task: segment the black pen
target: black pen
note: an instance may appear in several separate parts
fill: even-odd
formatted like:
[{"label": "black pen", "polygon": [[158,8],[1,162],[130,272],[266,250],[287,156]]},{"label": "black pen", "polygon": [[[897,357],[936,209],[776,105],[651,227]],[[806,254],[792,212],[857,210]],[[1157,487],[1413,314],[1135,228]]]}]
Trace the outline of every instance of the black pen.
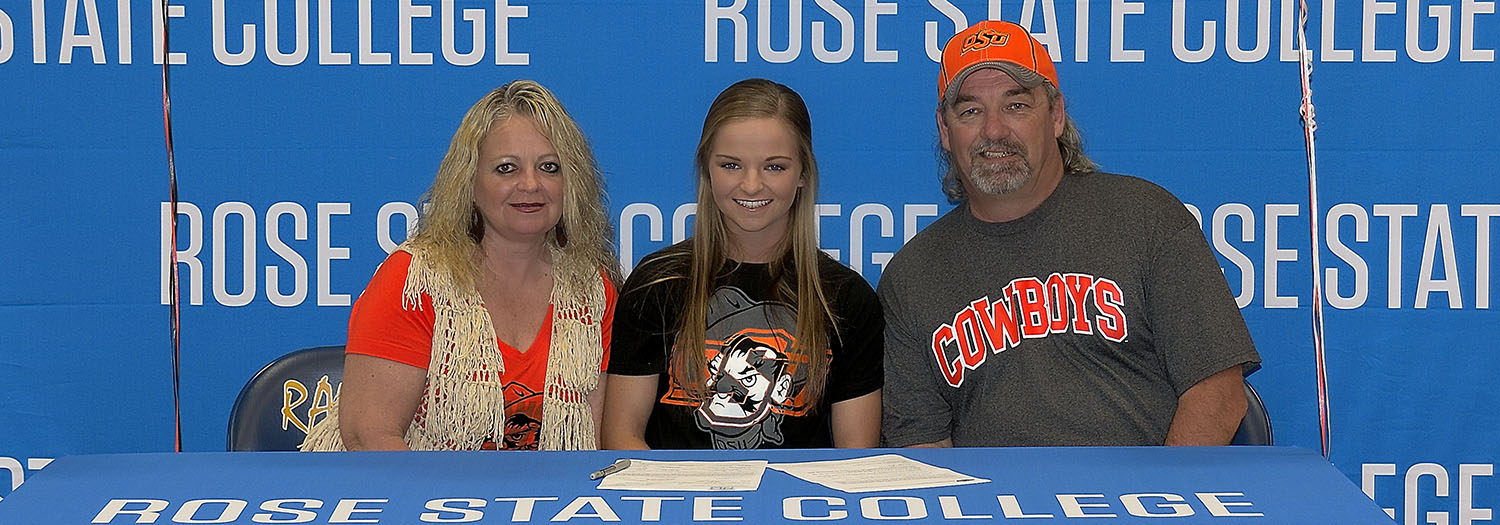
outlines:
[{"label": "black pen", "polygon": [[630,459],[620,459],[612,464],[602,469],[592,472],[589,476],[589,480],[596,480],[615,473],[622,471],[630,466]]}]

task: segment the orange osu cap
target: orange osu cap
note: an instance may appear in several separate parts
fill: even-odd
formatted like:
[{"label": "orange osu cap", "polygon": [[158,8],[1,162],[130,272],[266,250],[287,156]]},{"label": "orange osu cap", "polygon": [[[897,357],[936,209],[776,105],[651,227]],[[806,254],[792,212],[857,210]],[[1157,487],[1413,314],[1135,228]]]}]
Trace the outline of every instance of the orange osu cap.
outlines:
[{"label": "orange osu cap", "polygon": [[961,85],[964,78],[973,71],[987,67],[1002,70],[1023,86],[1030,88],[1040,84],[1044,80],[1058,88],[1058,81],[1055,66],[1044,47],[1019,25],[1004,21],[985,20],[970,27],[951,37],[943,48],[938,91],[940,102],[949,96],[948,90],[950,85]]}]

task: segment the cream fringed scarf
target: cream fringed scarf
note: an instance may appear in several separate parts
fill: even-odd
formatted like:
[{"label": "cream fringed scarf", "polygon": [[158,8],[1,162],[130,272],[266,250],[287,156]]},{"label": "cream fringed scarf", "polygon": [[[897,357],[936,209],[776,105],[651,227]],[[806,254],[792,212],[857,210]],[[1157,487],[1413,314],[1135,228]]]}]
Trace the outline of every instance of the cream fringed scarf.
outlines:
[{"label": "cream fringed scarf", "polygon": [[[446,272],[428,265],[421,250],[406,244],[399,248],[412,254],[402,298],[403,309],[420,309],[423,292],[431,296],[436,318],[423,405],[404,436],[412,450],[453,450],[478,448],[487,437],[498,442],[505,434],[505,403],[501,375],[504,369],[491,320],[476,289],[459,289]],[[553,248],[554,271],[552,296],[553,318],[544,390],[539,448],[543,450],[589,450],[597,448],[588,395],[598,386],[602,353],[602,319],[606,306],[600,271]],[[338,404],[335,400],[327,418],[312,428],[300,449],[306,451],[344,450],[338,428]]]}]

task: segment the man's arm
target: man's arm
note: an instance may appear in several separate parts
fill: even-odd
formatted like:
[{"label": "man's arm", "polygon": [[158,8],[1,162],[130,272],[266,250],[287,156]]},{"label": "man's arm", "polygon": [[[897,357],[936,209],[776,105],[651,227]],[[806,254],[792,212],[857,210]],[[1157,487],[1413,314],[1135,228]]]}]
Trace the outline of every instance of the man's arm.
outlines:
[{"label": "man's arm", "polygon": [[936,365],[920,338],[910,335],[915,331],[908,320],[901,303],[901,293],[894,290],[892,274],[886,273],[877,290],[885,316],[884,386],[882,398],[882,441],[886,447],[951,447],[951,408],[941,394]]},{"label": "man's arm", "polygon": [[[1165,208],[1172,216],[1163,216],[1165,223],[1176,223],[1179,229],[1161,244],[1146,283],[1149,299],[1146,308],[1151,332],[1174,388],[1179,391],[1178,404],[1165,440],[1165,445],[1224,445],[1230,442],[1246,410],[1244,375],[1259,367],[1260,360],[1238,306],[1215,256],[1197,222],[1181,203],[1173,198]],[[1218,371],[1204,378],[1204,371]]]},{"label": "man's arm", "polygon": [[1235,365],[1209,376],[1190,387],[1179,396],[1177,408],[1167,435],[1165,444],[1169,446],[1222,446],[1230,443],[1247,409],[1247,401],[1244,394],[1243,373],[1240,365]]},{"label": "man's arm", "polygon": [[920,444],[909,445],[905,448],[952,448],[952,443],[951,438],[945,438],[937,442]]}]

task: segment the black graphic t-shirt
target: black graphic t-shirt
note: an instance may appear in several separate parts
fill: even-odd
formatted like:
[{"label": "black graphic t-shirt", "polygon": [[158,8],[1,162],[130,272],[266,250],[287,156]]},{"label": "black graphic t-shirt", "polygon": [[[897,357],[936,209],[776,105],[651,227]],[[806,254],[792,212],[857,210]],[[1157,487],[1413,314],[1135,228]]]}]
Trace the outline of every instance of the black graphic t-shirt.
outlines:
[{"label": "black graphic t-shirt", "polygon": [[789,352],[796,334],[796,305],[774,300],[769,265],[728,262],[712,291],[704,346],[708,397],[696,398],[672,380],[670,355],[687,292],[685,276],[672,277],[665,253],[683,254],[690,246],[691,239],[646,257],[622,288],[614,324],[609,368],[611,375],[658,375],[657,401],[647,423],[644,440],[653,448],[680,449],[725,448],[815,448],[832,446],[828,413],[833,403],[862,396],[881,388],[883,381],[883,317],[874,291],[860,275],[827,257],[820,257],[820,273],[838,326],[828,332],[830,358],[826,390],[818,406],[809,406],[805,398],[806,366]]}]

